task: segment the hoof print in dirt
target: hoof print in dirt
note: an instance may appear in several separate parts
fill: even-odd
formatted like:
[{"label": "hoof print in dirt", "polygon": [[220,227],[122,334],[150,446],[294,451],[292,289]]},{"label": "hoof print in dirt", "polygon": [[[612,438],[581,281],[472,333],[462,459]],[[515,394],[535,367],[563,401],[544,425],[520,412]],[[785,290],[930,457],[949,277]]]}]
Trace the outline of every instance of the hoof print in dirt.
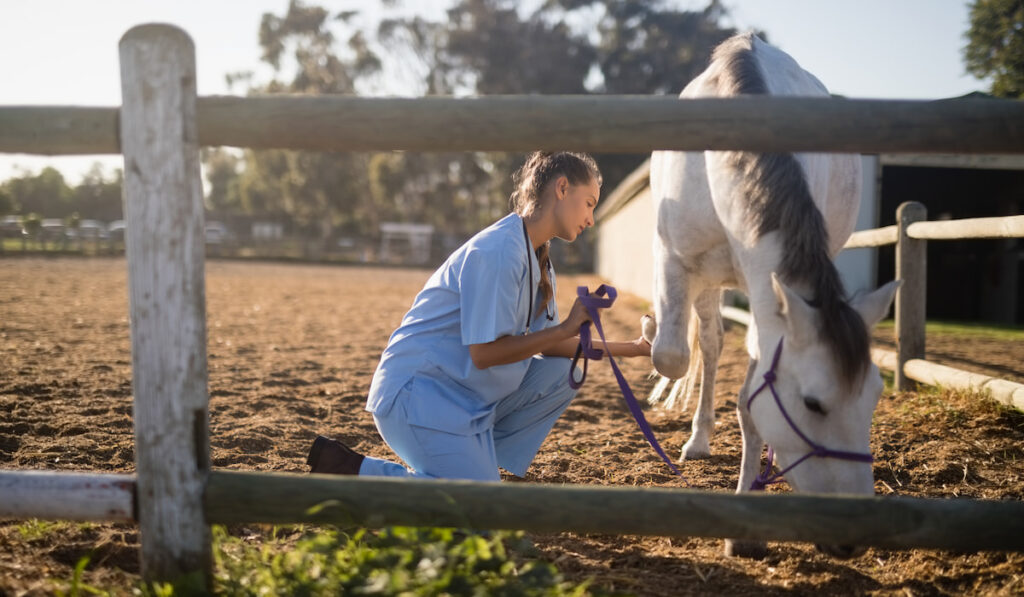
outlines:
[{"label": "hoof print in dirt", "polygon": [[758,541],[725,539],[724,553],[728,557],[737,557],[761,560],[767,556],[767,547],[766,543]]}]

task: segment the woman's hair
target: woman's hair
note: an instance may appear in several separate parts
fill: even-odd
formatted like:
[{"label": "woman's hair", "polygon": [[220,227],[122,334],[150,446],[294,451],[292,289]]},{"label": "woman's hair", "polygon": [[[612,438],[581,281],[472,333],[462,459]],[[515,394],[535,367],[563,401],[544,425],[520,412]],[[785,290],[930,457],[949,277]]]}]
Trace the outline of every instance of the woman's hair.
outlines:
[{"label": "woman's hair", "polygon": [[[561,176],[565,176],[571,185],[585,185],[595,180],[600,187],[603,179],[595,160],[587,154],[570,152],[533,152],[526,160],[522,167],[513,174],[514,190],[510,198],[511,209],[525,219],[537,208],[543,190],[547,185]],[[539,315],[546,307],[553,295],[552,285],[548,274],[550,262],[550,241],[538,248],[537,257],[541,273],[539,286],[544,297],[533,316]]]}]

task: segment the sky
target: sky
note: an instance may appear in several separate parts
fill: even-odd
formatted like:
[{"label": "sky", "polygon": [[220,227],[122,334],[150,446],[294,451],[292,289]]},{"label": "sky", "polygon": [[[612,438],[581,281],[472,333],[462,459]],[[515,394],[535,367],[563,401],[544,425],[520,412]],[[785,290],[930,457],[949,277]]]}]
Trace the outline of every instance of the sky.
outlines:
[{"label": "sky", "polygon": [[[263,13],[284,14],[289,0],[102,0],[96,3],[79,0],[0,0],[0,105],[57,105],[116,106],[120,104],[118,39],[135,24],[158,22],[175,24],[190,34],[197,49],[198,95],[230,94],[224,75],[240,71],[252,71],[263,81],[270,72],[259,63],[258,29]],[[961,54],[968,25],[968,0],[723,0],[732,15],[730,24],[741,30],[758,29],[836,93],[855,98],[930,99],[953,97],[988,88],[988,83],[966,75]],[[53,165],[74,185],[94,162],[100,161],[108,171],[123,164],[120,156],[90,156],[50,158],[17,154],[0,154],[0,180]],[[376,0],[308,0],[333,11],[361,8],[374,16],[381,11]],[[450,0],[405,0],[399,9],[439,16]],[[707,3],[702,0],[673,0],[683,9],[699,9]]]}]

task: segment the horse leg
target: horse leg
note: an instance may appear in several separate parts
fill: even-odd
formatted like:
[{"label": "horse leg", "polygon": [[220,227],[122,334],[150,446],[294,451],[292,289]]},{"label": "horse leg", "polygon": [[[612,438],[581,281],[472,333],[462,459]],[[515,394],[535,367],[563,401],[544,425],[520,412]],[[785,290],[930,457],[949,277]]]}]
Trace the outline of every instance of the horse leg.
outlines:
[{"label": "horse leg", "polygon": [[[700,359],[703,363],[699,400],[694,416],[691,436],[682,449],[681,460],[705,458],[710,456],[710,437],[713,431],[715,416],[713,407],[717,368],[722,348],[723,335],[722,318],[720,309],[721,293],[719,289],[704,291],[694,304],[699,323],[699,335]],[[696,370],[689,375],[696,376]]]},{"label": "horse leg", "polygon": [[[686,374],[675,381],[664,404],[664,408],[671,411],[676,408],[677,401],[682,401],[679,410],[684,411],[688,409],[690,401],[698,376],[698,371],[702,361],[701,354],[698,348],[698,335],[699,325],[688,325],[687,336],[687,346],[690,356]],[[692,311],[690,319],[691,324],[696,318],[696,312]]]},{"label": "horse leg", "polygon": [[[737,488],[737,493],[747,492],[759,472],[761,455],[764,444],[762,439],[757,431],[750,413],[745,407],[751,387],[753,373],[758,362],[751,357],[745,379],[738,396],[737,413],[742,435],[742,455],[740,476]],[[766,542],[755,540],[725,539],[724,555],[743,557],[755,559],[763,559],[767,554]]]},{"label": "horse leg", "polygon": [[655,258],[655,317],[657,324],[657,332],[652,347],[652,361],[657,372],[670,379],[680,379],[686,374],[691,356],[687,340],[687,329],[692,301],[691,291],[687,272],[676,256],[671,253],[659,237],[656,241]]}]

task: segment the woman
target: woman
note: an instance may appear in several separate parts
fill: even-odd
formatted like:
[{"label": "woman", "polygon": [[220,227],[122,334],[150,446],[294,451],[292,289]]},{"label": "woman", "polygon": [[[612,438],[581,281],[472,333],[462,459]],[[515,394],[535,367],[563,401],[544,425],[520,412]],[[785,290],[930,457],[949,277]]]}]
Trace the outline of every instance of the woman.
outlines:
[{"label": "woman", "polygon": [[[555,280],[549,257],[549,241],[555,237],[571,242],[593,223],[593,212],[598,202],[602,177],[593,159],[586,154],[537,152],[531,155],[515,176],[514,212],[473,237],[434,272],[391,337],[372,380],[367,406],[384,441],[409,467],[359,454],[337,441],[318,436],[307,461],[314,473],[462,479],[500,481],[499,466],[522,477],[556,420],[576,393],[568,384],[569,364],[578,343],[578,329],[590,318],[578,298],[567,317],[560,322],[554,300]],[[615,357],[650,356],[650,346],[642,339],[608,344]]]}]

